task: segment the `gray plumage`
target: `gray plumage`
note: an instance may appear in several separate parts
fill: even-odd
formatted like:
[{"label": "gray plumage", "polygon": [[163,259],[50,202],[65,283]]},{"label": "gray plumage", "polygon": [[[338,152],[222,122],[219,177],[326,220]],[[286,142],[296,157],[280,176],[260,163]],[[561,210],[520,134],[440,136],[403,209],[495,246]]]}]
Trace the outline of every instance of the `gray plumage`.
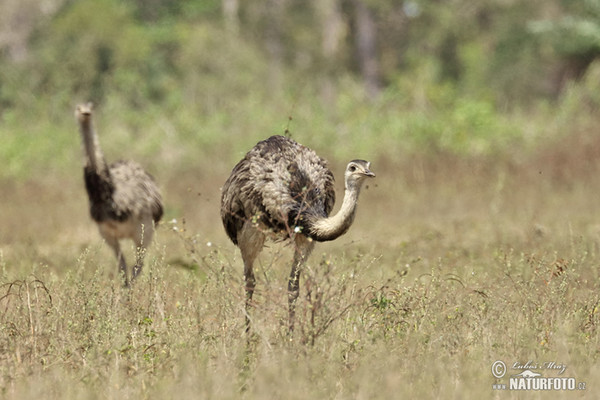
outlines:
[{"label": "gray plumage", "polygon": [[[276,240],[292,240],[294,244],[294,258],[288,286],[289,298],[290,329],[293,329],[294,304],[299,292],[299,278],[302,267],[314,247],[314,242],[334,240],[348,230],[354,219],[359,193],[365,179],[376,175],[370,171],[370,163],[363,160],[351,160],[345,171],[345,193],[342,206],[336,215],[330,217],[335,201],[334,178],[325,161],[312,150],[288,138],[281,136],[273,136],[258,143],[233,169],[222,189],[221,208],[221,217],[228,236],[240,249],[244,263],[247,299],[246,306],[249,307],[255,286],[253,263],[260,252],[267,237]],[[247,315],[247,330],[249,327],[249,320]]]},{"label": "gray plumage", "polygon": [[125,286],[130,285],[125,258],[120,248],[119,239],[131,238],[136,246],[136,263],[132,269],[131,281],[135,280],[141,271],[146,250],[152,240],[155,224],[162,218],[163,210],[160,192],[152,176],[146,172],[140,165],[132,161],[118,161],[110,165],[105,162],[92,121],[92,103],[77,105],[75,114],[78,121],[83,142],[85,158],[84,173],[84,180],[89,200],[91,217],[98,225],[100,233],[113,250],[119,262],[119,270],[123,277]]}]

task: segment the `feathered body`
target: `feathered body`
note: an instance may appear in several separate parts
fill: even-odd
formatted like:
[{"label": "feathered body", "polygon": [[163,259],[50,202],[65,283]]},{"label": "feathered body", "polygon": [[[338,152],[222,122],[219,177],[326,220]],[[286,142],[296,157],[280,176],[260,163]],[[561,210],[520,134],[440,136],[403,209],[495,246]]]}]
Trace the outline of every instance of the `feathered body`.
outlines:
[{"label": "feathered body", "polygon": [[109,220],[123,222],[131,218],[138,219],[146,213],[150,213],[154,222],[158,223],[163,214],[161,196],[153,177],[144,170],[137,162],[121,160],[110,165],[105,174],[94,171],[88,164],[84,168],[84,179],[90,203],[90,213],[93,220],[99,223]]},{"label": "feathered body", "polygon": [[161,219],[163,212],[162,199],[158,188],[152,176],[145,171],[140,165],[132,161],[118,161],[110,165],[105,162],[92,121],[92,105],[90,103],[77,106],[76,116],[79,123],[84,147],[85,160],[84,171],[84,181],[89,200],[91,217],[98,225],[101,234],[114,251],[119,261],[119,269],[124,276],[125,284],[128,285],[128,280],[125,260],[119,245],[119,239],[129,238],[133,240],[138,250],[136,263],[133,269],[132,278],[137,277],[142,267],[145,249],[150,244],[154,230],[154,225]]},{"label": "feathered body", "polygon": [[[294,244],[294,259],[288,285],[290,313],[290,329],[293,329],[294,303],[299,293],[299,278],[302,267],[314,247],[314,241],[331,241],[348,231],[354,219],[359,193],[364,179],[376,176],[369,169],[370,163],[363,160],[353,160],[348,164],[345,174],[345,192],[343,204],[336,215],[330,217],[335,201],[334,177],[326,162],[312,150],[288,138],[281,136],[272,136],[254,146],[233,169],[222,189],[221,216],[226,231],[231,240],[240,248],[244,264],[248,308],[255,286],[253,263],[268,236],[276,240],[292,240]],[[249,329],[249,320],[247,315],[247,329]]]},{"label": "feathered body", "polygon": [[238,236],[245,222],[251,220],[255,222],[275,239],[288,239],[292,230],[299,231],[311,236],[304,226],[311,218],[327,218],[335,203],[334,176],[328,168],[327,163],[312,150],[288,138],[281,136],[274,136],[260,142],[237,164],[223,187],[221,215],[227,233],[234,244],[238,244]]}]

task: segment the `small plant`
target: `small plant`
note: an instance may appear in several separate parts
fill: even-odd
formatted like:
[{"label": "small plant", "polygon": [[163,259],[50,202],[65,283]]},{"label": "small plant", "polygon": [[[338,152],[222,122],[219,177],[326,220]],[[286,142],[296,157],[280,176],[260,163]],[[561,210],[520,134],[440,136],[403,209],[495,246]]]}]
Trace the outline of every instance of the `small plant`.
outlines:
[{"label": "small plant", "polygon": [[[0,320],[2,323],[12,327],[18,335],[29,335],[33,338],[43,330],[40,327],[40,319],[52,309],[52,297],[49,290],[43,281],[34,276],[33,277],[2,284],[0,287],[0,313]],[[24,324],[28,329],[22,330]]]},{"label": "small plant", "polygon": [[336,322],[342,319],[354,308],[360,305],[362,301],[358,287],[356,271],[340,271],[336,263],[329,258],[324,257],[317,267],[307,266],[303,274],[305,281],[305,304],[299,305],[298,318],[296,330],[300,336],[300,343],[314,345],[317,338],[321,336]]}]

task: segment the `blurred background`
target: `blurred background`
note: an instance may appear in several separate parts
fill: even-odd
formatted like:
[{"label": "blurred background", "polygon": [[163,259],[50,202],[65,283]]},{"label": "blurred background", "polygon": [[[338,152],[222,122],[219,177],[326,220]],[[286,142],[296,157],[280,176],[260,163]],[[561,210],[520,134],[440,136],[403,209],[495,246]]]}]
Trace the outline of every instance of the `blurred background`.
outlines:
[{"label": "blurred background", "polygon": [[[600,112],[600,0],[565,1],[559,0],[256,0],[3,0],[0,4],[0,236],[5,258],[17,263],[29,256],[58,267],[70,264],[90,243],[101,243],[89,216],[82,176],[82,148],[74,113],[76,103],[92,100],[96,106],[95,122],[107,161],[135,159],[157,178],[166,202],[165,222],[187,218],[188,230],[201,233],[204,242],[228,243],[219,220],[220,188],[233,167],[251,146],[270,135],[287,133],[330,161],[341,199],[343,169],[350,158],[369,159],[378,177],[362,202],[358,226],[340,245],[362,238],[391,250],[422,232],[453,231],[453,220],[465,224],[461,231],[476,238],[490,227],[490,215],[496,216],[497,240],[521,244],[535,231],[563,232],[564,220],[589,222],[600,164]],[[516,227],[500,228],[500,222]]]},{"label": "blurred background", "polygon": [[[594,147],[600,100],[600,64],[595,61],[600,52],[600,0],[565,1],[557,0],[264,0],[247,1],[233,0],[3,0],[0,4],[0,178],[34,179],[42,174],[69,175],[81,163],[80,145],[72,110],[79,101],[93,101],[97,108],[97,125],[108,160],[124,157],[155,163],[154,172],[165,169],[176,173],[194,168],[201,158],[230,165],[258,140],[288,130],[298,140],[337,160],[352,157],[393,160],[415,154],[452,155],[461,157],[507,156],[517,161],[546,144],[560,142],[559,153],[567,136],[587,152]],[[573,158],[581,162],[580,152]]]}]

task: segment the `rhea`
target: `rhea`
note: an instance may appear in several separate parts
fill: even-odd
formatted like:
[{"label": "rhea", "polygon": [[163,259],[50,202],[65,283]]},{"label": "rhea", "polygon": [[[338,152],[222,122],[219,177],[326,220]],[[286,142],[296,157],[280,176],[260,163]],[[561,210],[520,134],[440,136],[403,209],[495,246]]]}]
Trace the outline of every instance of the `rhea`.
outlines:
[{"label": "rhea", "polygon": [[293,330],[294,323],[295,303],[299,294],[299,281],[302,269],[316,242],[333,240],[346,233],[354,221],[359,194],[366,179],[375,177],[369,162],[362,160],[353,160],[348,163],[345,172],[345,193],[341,208],[335,215],[330,216],[335,202],[334,177],[325,160],[321,158],[312,150],[287,137],[273,136],[256,144],[234,168],[222,189],[221,216],[225,230],[232,242],[239,247],[243,261],[246,297],[246,330],[250,329],[249,311],[256,283],[253,265],[264,244],[267,237],[276,240],[290,240],[294,246],[294,255],[288,283],[289,330]]},{"label": "rhea", "polygon": [[[163,212],[161,195],[153,177],[144,170],[138,163],[131,161],[118,161],[108,166],[102,152],[92,119],[93,109],[92,103],[78,105],[75,112],[79,125],[82,138],[85,158],[84,169],[84,179],[89,201],[91,218],[97,223],[101,235],[114,252],[118,262],[119,271],[126,287],[133,283],[141,272],[146,251],[152,240],[156,223],[161,219]],[[136,260],[131,273],[131,279],[128,278],[127,264],[119,243],[119,239],[132,239],[136,247]]]}]

